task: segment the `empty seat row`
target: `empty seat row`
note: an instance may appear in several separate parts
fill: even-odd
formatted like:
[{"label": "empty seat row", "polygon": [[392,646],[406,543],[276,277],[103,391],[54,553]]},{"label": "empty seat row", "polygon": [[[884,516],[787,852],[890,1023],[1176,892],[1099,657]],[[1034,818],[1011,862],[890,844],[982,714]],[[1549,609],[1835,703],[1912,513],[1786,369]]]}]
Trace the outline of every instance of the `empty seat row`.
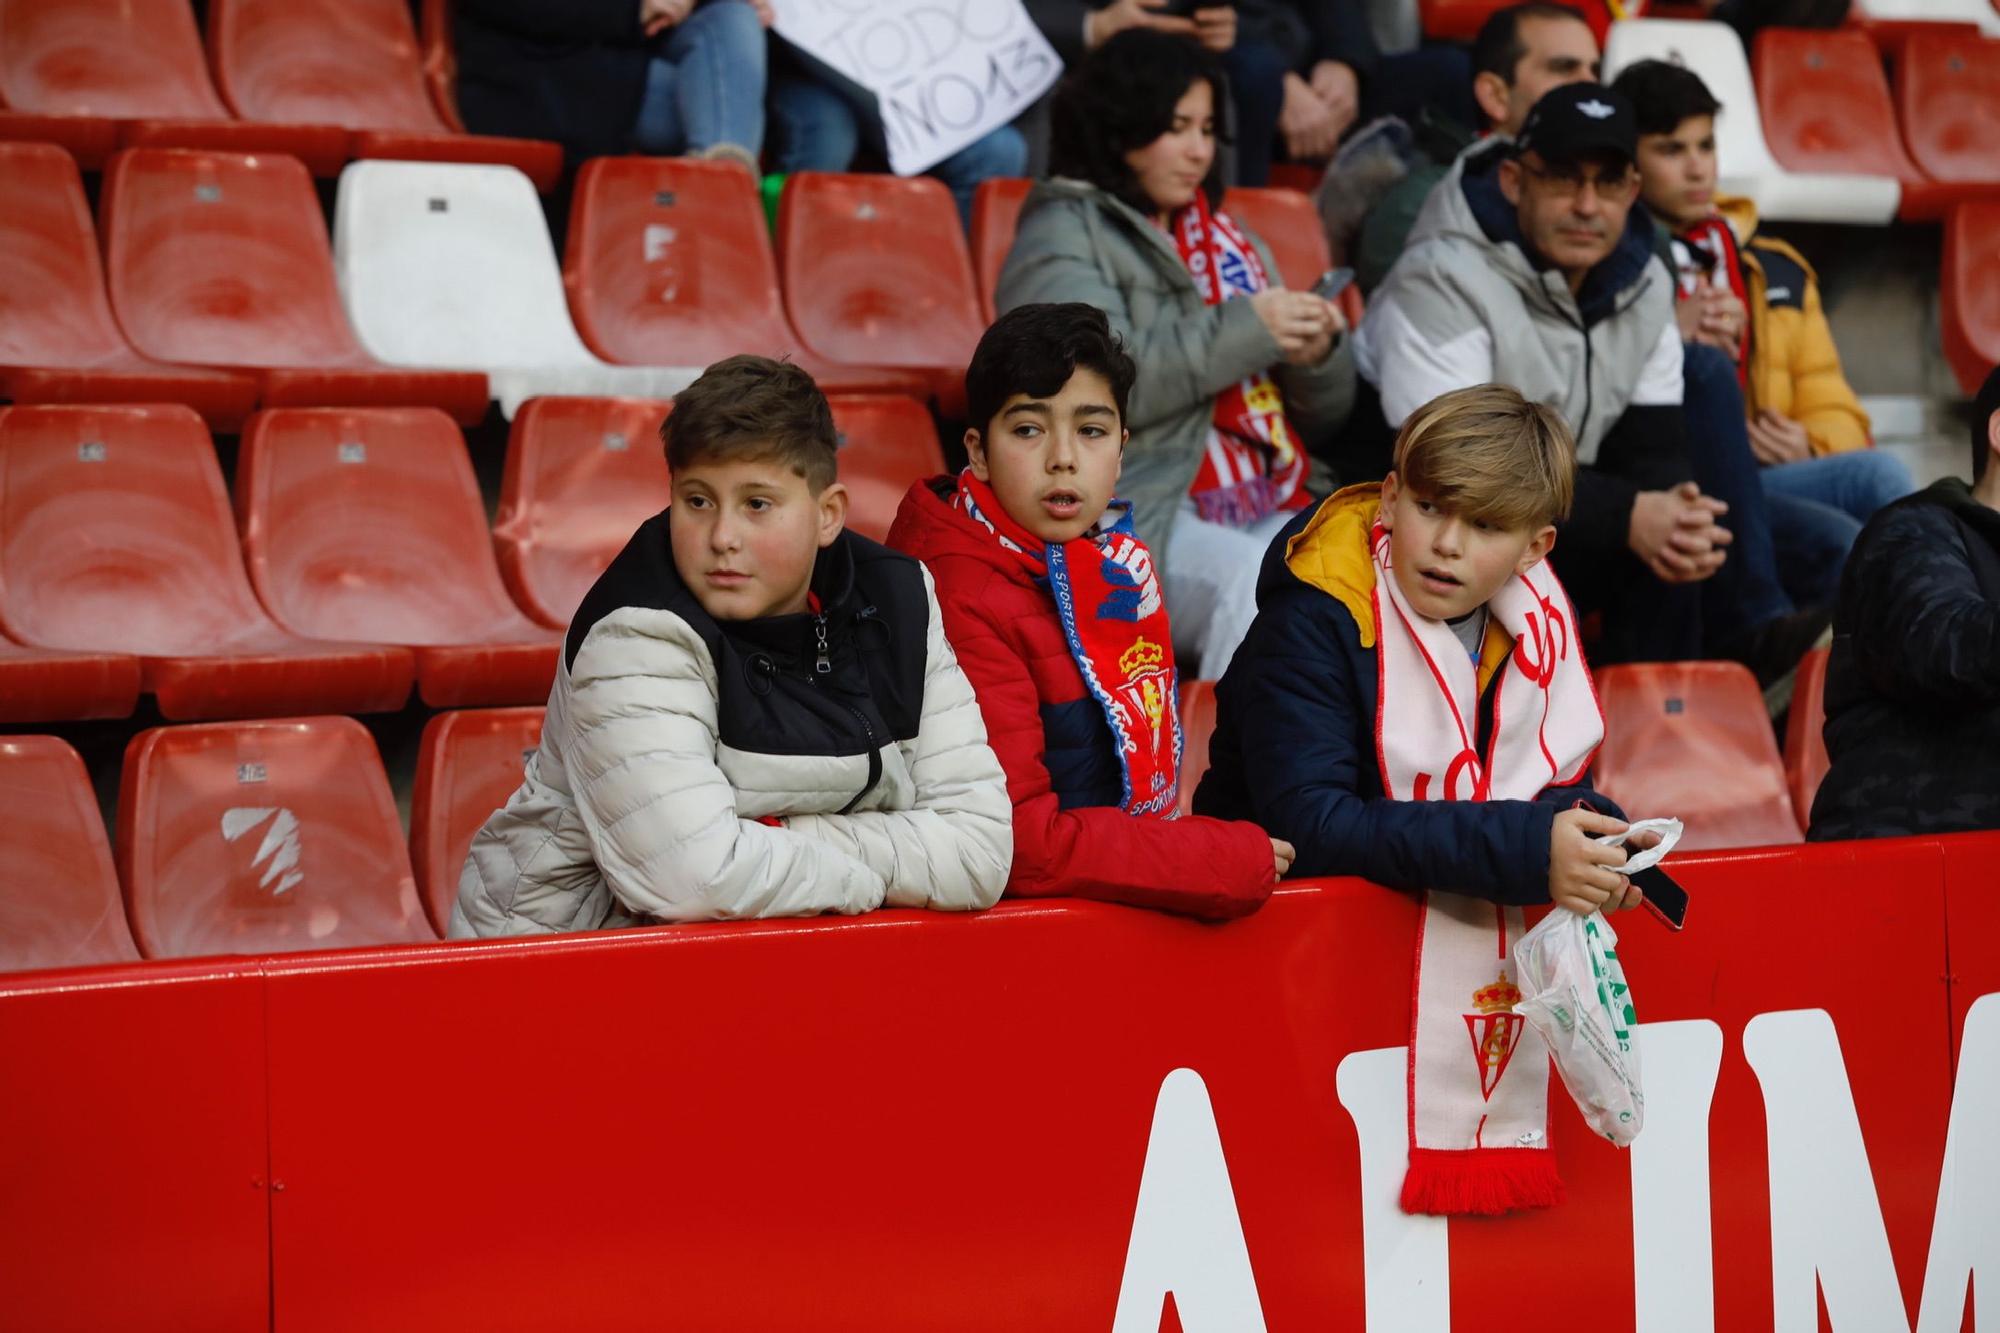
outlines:
[{"label": "empty seat row", "polygon": [[445,932],[470,842],[481,823],[522,783],[525,760],[539,742],[543,710],[536,707],[444,712],[423,734],[407,847],[379,753],[366,729],[349,717],[321,717],[152,728],[135,736],[126,751],[119,792],[116,869],[88,774],[75,751],[54,736],[0,737],[0,796],[13,816],[0,827],[0,971],[231,953],[260,953],[426,941]]},{"label": "empty seat row", "polygon": [[[669,405],[658,401],[548,398],[534,400],[516,421],[492,532],[461,436],[449,419],[430,409],[278,409],[255,414],[243,433],[233,511],[208,434],[194,413],[180,405],[0,408],[0,722],[129,715],[142,688],[171,719],[393,710],[404,705],[412,685],[431,707],[541,702],[553,677],[557,639],[587,589],[640,523],[666,504],[668,476],[656,431]],[[913,400],[886,394],[832,397],[855,529],[882,538],[909,483],[942,470],[944,461],[928,411]]]},{"label": "empty seat row", "polygon": [[1789,171],[1870,175],[1895,179],[1902,188],[1898,215],[1906,220],[1936,220],[1956,203],[2000,193],[2000,42],[1950,28],[1912,33],[1895,61],[1893,94],[1877,45],[1859,30],[1805,30],[1772,28],[1759,31],[1753,47],[1758,104],[1774,157]]},{"label": "empty seat row", "polygon": [[120,146],[166,146],[293,154],[319,175],[331,175],[352,157],[506,163],[523,169],[543,191],[553,188],[562,173],[562,150],[550,142],[467,135],[427,87],[424,60],[405,0],[207,0],[207,59],[187,0],[0,0],[0,137],[58,142],[95,168]]},{"label": "empty seat row", "polygon": [[[1815,649],[1800,664],[1783,757],[1777,749],[1761,693],[1749,671],[1735,663],[1705,662],[1622,665],[1602,669],[1596,679],[1608,733],[1593,767],[1593,783],[1635,817],[1674,816],[1687,827],[1681,846],[1688,850],[1786,844],[1802,841],[1814,796],[1829,764],[1822,735],[1826,649]],[[1213,682],[1191,681],[1182,686],[1180,709],[1185,742],[1181,778],[1181,811],[1191,812],[1194,791],[1207,767],[1216,714]]]}]

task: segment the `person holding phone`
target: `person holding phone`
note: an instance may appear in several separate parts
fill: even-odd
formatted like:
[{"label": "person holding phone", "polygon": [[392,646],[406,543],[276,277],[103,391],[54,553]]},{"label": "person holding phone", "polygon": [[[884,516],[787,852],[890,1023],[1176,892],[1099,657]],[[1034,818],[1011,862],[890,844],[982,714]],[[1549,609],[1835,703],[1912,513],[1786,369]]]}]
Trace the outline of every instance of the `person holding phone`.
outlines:
[{"label": "person holding phone", "polygon": [[1356,376],[1343,318],[1333,302],[1311,292],[1287,289],[1264,243],[1219,207],[1217,100],[1227,80],[1215,54],[1187,38],[1138,26],[1111,37],[1064,81],[1055,102],[1052,176],[1028,195],[995,297],[1000,311],[1040,302],[1083,301],[1102,309],[1139,366],[1125,421],[1131,432],[1122,480],[1141,538],[1159,565],[1181,659],[1207,680],[1219,677],[1255,615],[1258,572],[1271,537],[1312,500],[1307,487],[1312,447],[1325,444],[1346,423]]}]

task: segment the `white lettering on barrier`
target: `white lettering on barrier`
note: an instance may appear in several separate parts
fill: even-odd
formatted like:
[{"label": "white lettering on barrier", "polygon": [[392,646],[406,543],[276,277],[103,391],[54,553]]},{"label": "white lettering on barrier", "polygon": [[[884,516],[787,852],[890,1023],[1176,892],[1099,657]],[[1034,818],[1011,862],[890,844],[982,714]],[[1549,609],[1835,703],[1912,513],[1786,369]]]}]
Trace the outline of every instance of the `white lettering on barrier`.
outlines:
[{"label": "white lettering on barrier", "polygon": [[[1744,1029],[1744,1052],[1762,1088],[1766,1115],[1770,1185],[1774,1333],[1815,1333],[1821,1292],[1834,1333],[1886,1333],[1910,1328],[1836,1030],[1823,1009],[1757,1014]],[[1988,1292],[2000,1290],[2000,1154],[1991,1128],[2000,1121],[2000,994],[1975,1001],[1965,1023],[1917,1326],[1918,1333],[1951,1333],[1960,1327],[1968,1284],[1983,1268]]]},{"label": "white lettering on barrier", "polygon": [[1720,1026],[1706,1019],[1638,1025],[1647,1094],[1645,1126],[1629,1150],[1633,1222],[1635,1333],[1713,1333],[1715,1326],[1708,1123],[1724,1045]]},{"label": "white lettering on barrier", "polygon": [[1184,1067],[1170,1072],[1158,1092],[1113,1325],[1113,1333],[1158,1333],[1165,1296],[1172,1291],[1184,1333],[1262,1333],[1266,1326],[1209,1094],[1199,1074]]},{"label": "white lettering on barrier", "polygon": [[[1837,1033],[1825,1010],[1795,1010],[1756,1015],[1744,1028],[1743,1050],[1763,1093],[1768,1148],[1774,1333],[1814,1333],[1821,1291],[1835,1333],[1879,1333],[1910,1328]],[[1116,1332],[1157,1329],[1163,1297],[1172,1290],[1187,1333],[1265,1327],[1210,1097],[1198,1073],[1182,1068],[1169,1074],[1158,1095],[1114,1324]],[[1707,1019],[1639,1026],[1649,1078],[1648,1124],[1631,1151],[1636,1333],[1711,1333],[1715,1326],[1708,1122],[1723,1049],[1721,1029]],[[1407,1154],[1406,1047],[1351,1052],[1336,1069],[1336,1094],[1357,1128],[1360,1162],[1366,1326],[1370,1333],[1449,1333],[1449,1230],[1443,1219],[1406,1215],[1396,1203]],[[1975,1000],[1964,1025],[1915,1333],[1955,1333],[1981,1273],[1989,1290],[2000,1290],[2000,1140],[1990,1128],[2000,1121],[2000,992]]]}]

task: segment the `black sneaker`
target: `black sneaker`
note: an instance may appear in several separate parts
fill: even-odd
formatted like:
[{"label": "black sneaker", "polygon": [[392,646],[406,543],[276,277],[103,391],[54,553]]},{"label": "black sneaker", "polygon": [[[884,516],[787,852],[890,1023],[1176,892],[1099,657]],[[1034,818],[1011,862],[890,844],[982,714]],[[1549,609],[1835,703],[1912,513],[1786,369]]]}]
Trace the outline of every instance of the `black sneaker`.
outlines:
[{"label": "black sneaker", "polygon": [[1767,708],[1774,717],[1789,708],[1798,664],[1808,651],[1831,643],[1831,607],[1817,607],[1774,618],[1715,646],[1714,656],[1738,662],[1750,669],[1764,694]]}]

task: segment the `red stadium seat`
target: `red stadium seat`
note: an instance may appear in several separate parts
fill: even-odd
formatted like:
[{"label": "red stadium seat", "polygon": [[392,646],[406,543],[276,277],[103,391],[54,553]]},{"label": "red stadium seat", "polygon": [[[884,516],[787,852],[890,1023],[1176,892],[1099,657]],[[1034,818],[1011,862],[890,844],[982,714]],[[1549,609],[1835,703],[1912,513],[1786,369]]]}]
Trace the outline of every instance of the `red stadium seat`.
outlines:
[{"label": "red stadium seat", "polygon": [[138,960],[139,954],[129,929],[97,800],[82,759],[66,742],[49,736],[0,737],[0,806],[8,815],[0,824],[0,971],[97,965]]},{"label": "red stadium seat", "polygon": [[847,526],[878,542],[885,540],[896,513],[911,484],[944,472],[945,461],[931,416],[921,403],[901,395],[833,395],[829,398],[839,439],[838,476],[850,494]]},{"label": "red stadium seat", "polygon": [[450,129],[463,134],[465,128],[456,100],[457,65],[453,43],[450,0],[419,0],[419,34],[422,67],[428,93],[440,117]]},{"label": "red stadium seat", "polygon": [[780,201],[777,231],[781,280],[792,324],[812,352],[827,359],[925,370],[949,417],[963,414],[963,371],[984,328],[970,255],[956,208],[946,187],[933,178],[803,172],[790,175]]},{"label": "red stadium seat", "polygon": [[1733,662],[1683,662],[1611,666],[1598,673],[1597,684],[1608,732],[1594,770],[1596,785],[1635,818],[1675,816],[1687,827],[1681,846],[1690,849],[1772,845],[1803,841],[1787,792],[1786,776],[1760,692],[1750,672]]},{"label": "red stadium seat", "polygon": [[806,369],[826,392],[877,391],[926,394],[928,382],[919,372],[836,364],[805,350],[787,321],[757,182],[737,164],[636,156],[593,159],[577,174],[563,272],[578,330],[592,351],[610,361],[638,365],[702,366],[740,352],[789,357]]},{"label": "red stadium seat", "polygon": [[529,400],[513,419],[493,539],[503,577],[516,603],[536,621],[556,629],[566,628],[583,596],[642,522],[667,506],[669,479],[658,431],[670,404],[647,399],[542,397]]},{"label": "red stadium seat", "polygon": [[970,241],[982,310],[989,323],[998,316],[995,298],[999,276],[1012,246],[1020,211],[1034,182],[1026,179],[995,177],[981,182],[976,189],[970,228]]},{"label": "red stadium seat", "polygon": [[146,407],[19,406],[0,410],[0,623],[15,641],[45,648],[133,654],[142,659],[142,683],[171,719],[264,716],[313,710],[380,711],[400,708],[409,694],[414,664],[402,649],[306,641],[278,628],[259,606],[246,578],[223,482],[208,433],[189,408],[165,405]]},{"label": "red stadium seat", "polygon": [[1184,681],[1180,691],[1180,716],[1183,733],[1183,750],[1180,768],[1179,807],[1182,815],[1191,814],[1195,792],[1209,766],[1210,744],[1216,721],[1215,682],[1203,680]]},{"label": "red stadium seat", "polygon": [[1896,132],[1896,120],[1878,46],[1859,29],[1817,30],[1765,28],[1756,33],[1752,70],[1769,149],[1786,169],[1799,172],[1888,176],[1902,182],[1899,215],[1907,220],[1935,220],[1963,191],[1931,180],[1908,156]]},{"label": "red stadium seat", "polygon": [[[1424,36],[1437,41],[1472,43],[1488,16],[1505,6],[1506,0],[1419,0],[1419,15]],[[1605,40],[1614,17],[1605,0],[1591,0],[1578,6],[1601,46]],[[1629,0],[1619,8],[1627,15],[1636,15],[1650,8],[1643,0]]]},{"label": "red stadium seat", "polygon": [[325,222],[311,181],[299,163],[287,158],[142,148],[118,153],[105,173],[100,210],[110,301],[133,345],[145,356],[256,370],[264,406],[422,405],[443,407],[468,425],[483,420],[489,399],[485,377],[479,373],[387,367],[367,356],[348,324],[336,286]]},{"label": "red stadium seat", "polygon": [[[1255,189],[1240,187],[1229,190],[1223,199],[1223,210],[1250,228],[1270,249],[1280,271],[1271,277],[1274,282],[1296,290],[1308,290],[1332,266],[1331,253],[1317,209],[1307,195],[1290,189]],[[1360,288],[1350,283],[1337,302],[1350,328],[1358,326],[1363,312]]]},{"label": "red stadium seat", "polygon": [[119,145],[156,144],[250,152],[288,152],[308,160],[320,174],[331,174],[345,158],[348,133],[336,126],[262,126],[234,122],[211,83],[190,7],[178,0],[6,0],[0,7],[0,101],[11,109],[0,113],[0,138],[45,140],[69,148],[86,168],[96,170]]},{"label": "red stadium seat", "polygon": [[50,144],[0,143],[0,396],[21,403],[181,402],[195,408],[216,429],[234,432],[255,405],[256,383],[247,376],[148,361],[133,350],[114,320],[106,296],[96,236],[76,165],[68,153]]},{"label": "red stadium seat", "polygon": [[2000,41],[1950,29],[1911,32],[1896,70],[1897,106],[1905,140],[1917,165],[1938,181],[1958,184],[1985,198],[2000,192]]},{"label": "red stadium seat", "polygon": [[554,677],[559,634],[529,621],[508,598],[496,565],[482,500],[460,433],[448,418],[432,409],[294,409],[259,412],[243,434],[236,483],[237,510],[251,582],[276,621],[296,633],[327,638],[358,637],[413,647],[419,695],[433,708],[545,701]]},{"label": "red stadium seat", "polygon": [[446,711],[432,718],[423,731],[411,809],[410,853],[422,902],[433,926],[441,936],[447,932],[463,866],[477,829],[523,784],[525,762],[538,746],[545,709],[539,707]]},{"label": "red stadium seat", "polygon": [[1943,348],[1961,387],[1968,396],[1976,394],[1990,370],[2000,362],[2000,201],[1982,201],[1958,205],[1946,219],[1939,290]]},{"label": "red stadium seat", "polygon": [[354,132],[350,148],[355,157],[502,164],[518,167],[546,194],[563,174],[561,146],[547,141],[466,135],[447,124],[436,109],[425,86],[421,59],[406,0],[209,0],[209,45],[219,91],[238,116],[253,122],[334,124]]},{"label": "red stadium seat", "polygon": [[125,654],[64,652],[24,647],[0,635],[0,723],[26,723],[128,717],[134,711],[141,686],[141,668],[138,659]]},{"label": "red stadium seat", "polygon": [[1808,653],[1801,661],[1796,674],[1794,694],[1788,716],[1784,755],[1789,795],[1802,834],[1808,829],[1813,798],[1831,763],[1824,743],[1824,691],[1829,649],[1821,648]]},{"label": "red stadium seat", "polygon": [[117,863],[138,948],[149,958],[280,952],[427,941],[435,938],[419,904],[394,800],[375,743],[365,727],[345,716],[152,728],[136,735],[125,752],[117,824]]}]

